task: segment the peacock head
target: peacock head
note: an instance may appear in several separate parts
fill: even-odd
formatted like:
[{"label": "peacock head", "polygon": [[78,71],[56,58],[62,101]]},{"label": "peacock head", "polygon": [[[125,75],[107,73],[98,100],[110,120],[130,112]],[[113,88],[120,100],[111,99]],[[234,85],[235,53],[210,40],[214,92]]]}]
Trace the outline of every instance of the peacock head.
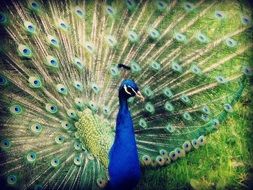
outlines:
[{"label": "peacock head", "polygon": [[136,96],[142,100],[140,101],[144,101],[144,97],[143,96],[139,90],[138,86],[137,85],[134,81],[134,80],[129,79],[125,79],[121,84],[119,90],[119,97],[128,99],[128,98]]}]

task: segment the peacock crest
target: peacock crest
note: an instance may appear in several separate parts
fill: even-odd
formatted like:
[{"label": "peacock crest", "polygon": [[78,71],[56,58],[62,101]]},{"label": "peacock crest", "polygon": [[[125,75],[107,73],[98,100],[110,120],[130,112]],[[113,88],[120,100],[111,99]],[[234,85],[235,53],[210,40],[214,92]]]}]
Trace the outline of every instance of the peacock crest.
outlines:
[{"label": "peacock crest", "polygon": [[[115,135],[115,121],[118,108],[118,89],[123,79],[129,78],[134,79],[145,98],[145,103],[134,97],[128,100],[133,121],[140,162],[143,167],[159,167],[168,165],[190,152],[203,146],[206,142],[205,136],[219,129],[219,124],[225,121],[249,84],[249,76],[253,73],[249,64],[252,58],[252,23],[250,11],[246,4],[235,1],[207,1],[203,0],[193,1],[163,0],[152,1],[136,0],[91,1],[49,0],[1,1],[0,10],[0,31],[1,35],[0,54],[0,90],[1,94],[0,105],[1,122],[0,126],[1,154],[0,168],[3,187],[12,187],[21,189],[99,189],[106,185],[108,177],[108,154]],[[124,69],[123,64],[131,70]]]}]

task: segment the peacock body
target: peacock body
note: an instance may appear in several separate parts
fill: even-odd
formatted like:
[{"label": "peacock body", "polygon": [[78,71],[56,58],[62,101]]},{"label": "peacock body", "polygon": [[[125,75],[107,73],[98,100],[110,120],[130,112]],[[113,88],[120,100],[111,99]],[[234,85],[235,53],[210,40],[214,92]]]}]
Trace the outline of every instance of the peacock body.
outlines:
[{"label": "peacock body", "polygon": [[[129,155],[134,162],[134,168],[138,168],[137,157],[142,167],[157,167],[166,166],[205,144],[205,136],[217,130],[220,123],[224,122],[233,110],[233,106],[240,98],[245,88],[249,86],[249,76],[253,73],[249,64],[252,57],[252,24],[250,12],[246,2],[228,1],[181,1],[177,0],[149,1],[140,0],[114,1],[27,0],[22,1],[14,0],[7,1],[1,0],[0,11],[0,30],[1,34],[0,55],[0,84],[1,98],[0,102],[1,126],[0,130],[1,150],[0,155],[1,187],[21,189],[97,189],[104,188],[110,178],[108,170],[116,176],[127,181],[128,174],[121,171],[129,158],[122,148],[137,145],[138,152]],[[124,136],[124,143],[120,144],[118,151],[108,154],[117,142],[115,135],[119,129],[115,128],[120,123],[116,115],[122,111],[121,103],[122,99],[118,99],[118,93],[123,79],[133,79],[145,98],[144,102],[134,97],[124,100],[124,104],[129,106],[129,112],[122,112],[122,117],[133,123],[135,136]],[[132,69],[127,70],[117,65],[123,64]],[[134,170],[138,179],[140,174]]]}]

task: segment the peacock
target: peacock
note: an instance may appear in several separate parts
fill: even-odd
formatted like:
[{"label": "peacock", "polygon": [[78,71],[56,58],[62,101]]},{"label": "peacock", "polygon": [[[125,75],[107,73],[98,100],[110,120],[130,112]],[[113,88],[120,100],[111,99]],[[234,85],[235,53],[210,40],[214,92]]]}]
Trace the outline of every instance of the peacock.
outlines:
[{"label": "peacock", "polygon": [[141,170],[149,168],[174,167],[170,164],[179,159],[187,159],[187,155],[204,146],[207,135],[219,130],[220,124],[226,121],[234,110],[234,106],[241,98],[245,90],[249,88],[252,74],[252,23],[250,5],[247,1],[226,0],[222,1],[194,0],[155,0],[151,1],[139,0],[93,0],[0,0],[0,116],[0,181],[1,189],[123,189],[133,189],[141,177]]}]

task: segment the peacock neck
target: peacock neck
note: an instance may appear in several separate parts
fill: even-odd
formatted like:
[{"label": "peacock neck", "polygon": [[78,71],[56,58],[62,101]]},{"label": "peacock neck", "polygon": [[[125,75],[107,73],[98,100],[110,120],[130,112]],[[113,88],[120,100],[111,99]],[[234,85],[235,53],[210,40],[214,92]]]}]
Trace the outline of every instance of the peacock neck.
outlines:
[{"label": "peacock neck", "polygon": [[128,133],[128,135],[132,135],[133,131],[133,125],[131,115],[129,110],[127,98],[123,96],[119,96],[119,111],[117,117],[116,130],[116,134],[122,131],[124,131]]},{"label": "peacock neck", "polygon": [[129,112],[128,103],[127,99],[123,97],[124,98],[120,97],[119,98],[119,112]]}]

